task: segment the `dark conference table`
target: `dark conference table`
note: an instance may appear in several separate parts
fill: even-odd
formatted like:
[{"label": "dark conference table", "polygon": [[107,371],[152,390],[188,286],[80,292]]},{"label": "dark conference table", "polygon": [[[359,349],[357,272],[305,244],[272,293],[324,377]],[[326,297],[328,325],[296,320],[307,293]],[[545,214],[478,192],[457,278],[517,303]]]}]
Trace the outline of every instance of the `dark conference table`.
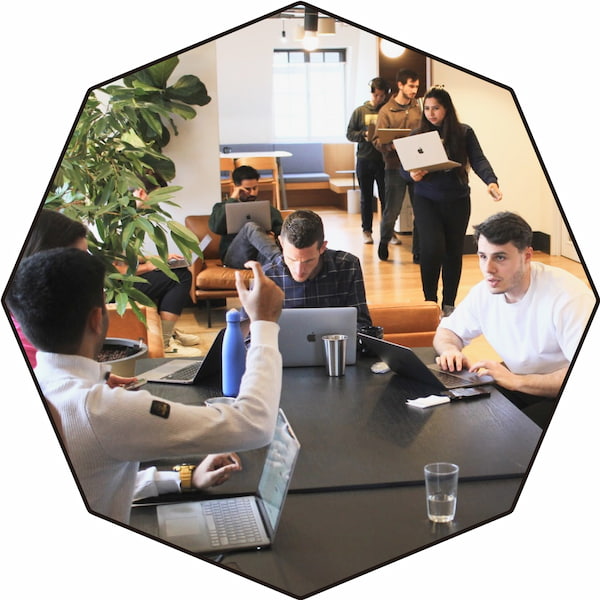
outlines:
[{"label": "dark conference table", "polygon": [[[433,393],[427,386],[392,374],[372,374],[369,367],[377,359],[361,357],[356,366],[347,366],[344,377],[329,378],[324,367],[284,369],[281,405],[302,446],[274,546],[269,550],[231,553],[224,558],[222,565],[297,597],[310,594],[512,511],[540,438],[542,430],[490,385],[490,398],[454,402],[423,410],[406,404],[404,400]],[[427,520],[422,466],[433,461],[453,461],[461,467],[456,521],[447,525],[434,525]],[[244,470],[224,485],[204,493],[200,497],[255,492],[265,450],[261,449],[242,454]],[[217,392],[217,381],[203,386],[146,385],[156,395],[186,403],[198,404]],[[157,537],[154,506],[138,506],[132,510],[131,527]],[[432,358],[431,350],[419,350],[425,360]],[[149,367],[149,361],[141,360],[137,372]],[[182,501],[181,494],[160,501]]]}]

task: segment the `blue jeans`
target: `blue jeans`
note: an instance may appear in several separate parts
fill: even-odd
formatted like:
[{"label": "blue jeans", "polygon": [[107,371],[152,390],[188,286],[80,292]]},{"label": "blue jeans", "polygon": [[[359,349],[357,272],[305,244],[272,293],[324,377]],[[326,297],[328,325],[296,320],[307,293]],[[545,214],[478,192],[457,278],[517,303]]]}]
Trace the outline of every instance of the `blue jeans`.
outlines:
[{"label": "blue jeans", "polygon": [[223,261],[224,265],[232,268],[243,269],[246,262],[250,260],[255,260],[263,264],[270,261],[282,251],[277,244],[273,235],[269,234],[259,225],[251,221],[244,224],[231,243],[226,252]]},{"label": "blue jeans", "polygon": [[[400,174],[398,170],[385,169],[385,204],[383,208],[382,216],[380,226],[380,243],[385,244],[389,243],[393,235],[394,225],[402,209],[404,199],[407,187],[411,204],[413,204],[413,186],[406,181]],[[419,242],[418,231],[416,222],[413,222],[412,251],[413,255],[419,255]]]},{"label": "blue jeans", "polygon": [[356,167],[356,173],[361,193],[361,223],[363,232],[372,232],[373,213],[374,183],[377,182],[378,193],[382,208],[382,212],[385,205],[385,177],[384,164],[382,160],[378,162],[371,160],[357,158]]}]

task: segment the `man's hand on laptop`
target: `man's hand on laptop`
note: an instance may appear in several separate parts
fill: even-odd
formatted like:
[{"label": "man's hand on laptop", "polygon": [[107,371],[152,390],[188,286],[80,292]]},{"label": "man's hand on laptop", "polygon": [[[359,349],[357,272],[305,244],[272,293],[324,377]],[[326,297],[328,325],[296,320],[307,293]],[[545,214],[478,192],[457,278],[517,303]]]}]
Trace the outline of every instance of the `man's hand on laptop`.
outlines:
[{"label": "man's hand on laptop", "polygon": [[452,372],[470,368],[469,367],[469,362],[466,356],[458,349],[449,349],[444,351],[436,358],[436,362],[441,369]]},{"label": "man's hand on laptop", "polygon": [[255,261],[248,261],[244,266],[253,270],[253,286],[251,290],[247,288],[238,270],[235,274],[236,280],[236,287],[243,306],[251,321],[263,320],[277,322],[279,318],[283,306],[284,294],[280,287],[275,284],[272,280],[265,276],[259,263]]}]

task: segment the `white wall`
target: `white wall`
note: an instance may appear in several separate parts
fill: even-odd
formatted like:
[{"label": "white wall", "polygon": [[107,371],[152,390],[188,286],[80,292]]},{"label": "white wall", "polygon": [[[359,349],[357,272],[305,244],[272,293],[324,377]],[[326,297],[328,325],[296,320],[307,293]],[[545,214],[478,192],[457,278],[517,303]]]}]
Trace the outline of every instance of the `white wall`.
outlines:
[{"label": "white wall", "polygon": [[483,150],[493,167],[504,195],[500,203],[493,202],[487,192],[486,187],[474,173],[469,173],[472,192],[472,208],[471,225],[479,222],[497,210],[509,210],[520,213],[534,229],[552,235],[553,251],[558,252],[558,231],[554,231],[559,213],[550,188],[534,150],[510,90],[501,87],[457,69],[432,60],[432,84],[443,84],[451,96],[461,121],[473,126]]},{"label": "white wall", "polygon": [[179,55],[180,62],[172,76],[173,81],[181,75],[190,74],[196,75],[206,85],[208,94],[212,100],[204,107],[195,106],[198,115],[193,119],[188,121],[176,119],[179,135],[173,136],[164,151],[175,163],[177,176],[171,184],[184,186],[173,199],[181,208],[172,207],[169,211],[176,220],[183,223],[186,215],[209,213],[214,203],[220,201],[219,162],[219,128],[218,124],[219,104],[217,85],[216,45],[212,42],[193,49]]}]

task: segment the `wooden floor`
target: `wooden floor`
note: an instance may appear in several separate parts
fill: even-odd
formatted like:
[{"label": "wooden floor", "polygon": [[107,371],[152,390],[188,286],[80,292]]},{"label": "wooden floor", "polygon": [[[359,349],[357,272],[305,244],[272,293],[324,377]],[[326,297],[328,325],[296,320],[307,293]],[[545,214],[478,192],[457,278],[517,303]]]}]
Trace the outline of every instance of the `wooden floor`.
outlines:
[{"label": "wooden floor", "polygon": [[[419,266],[412,262],[411,242],[411,235],[401,235],[402,245],[389,245],[389,260],[385,262],[380,261],[377,256],[379,215],[374,215],[374,245],[363,245],[360,215],[348,213],[337,208],[319,207],[315,209],[323,219],[328,248],[347,250],[360,258],[364,277],[368,304],[389,303],[420,302],[423,298],[421,287]],[[186,309],[179,322],[178,327],[185,331],[199,335],[203,340],[202,346],[209,344],[219,328],[224,325],[224,316],[227,309],[240,306],[238,299],[229,299],[226,307],[213,309],[213,330],[206,329],[206,315],[204,309],[196,308]],[[457,299],[457,303],[461,301],[470,288],[481,279],[477,256],[473,254],[463,256],[463,271]],[[535,252],[534,260],[563,268],[577,276],[587,283],[584,270],[580,264],[564,257],[552,256],[539,252]],[[485,355],[486,358],[498,358],[482,338],[474,342],[467,353],[472,357]]]}]

